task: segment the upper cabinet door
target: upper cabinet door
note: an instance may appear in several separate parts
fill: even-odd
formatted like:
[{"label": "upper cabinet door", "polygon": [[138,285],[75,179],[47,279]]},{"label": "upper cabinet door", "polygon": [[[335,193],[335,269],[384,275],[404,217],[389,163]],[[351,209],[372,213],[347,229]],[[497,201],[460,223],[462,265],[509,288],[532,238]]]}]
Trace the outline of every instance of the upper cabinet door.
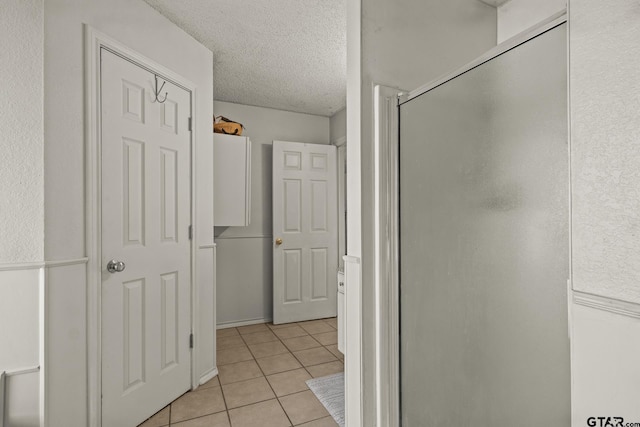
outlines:
[{"label": "upper cabinet door", "polygon": [[251,199],[251,140],[247,137],[218,134],[214,134],[214,226],[246,226],[250,225]]}]

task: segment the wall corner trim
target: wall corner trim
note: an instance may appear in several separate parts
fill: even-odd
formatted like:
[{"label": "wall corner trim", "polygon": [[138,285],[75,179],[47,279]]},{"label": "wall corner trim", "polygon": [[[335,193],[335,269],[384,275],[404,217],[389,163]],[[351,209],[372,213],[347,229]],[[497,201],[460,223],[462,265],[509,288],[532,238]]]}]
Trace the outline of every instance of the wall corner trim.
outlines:
[{"label": "wall corner trim", "polygon": [[87,256],[82,258],[70,259],[57,260],[53,260],[37,262],[13,263],[0,264],[0,271],[23,270],[29,270],[45,268],[50,268],[74,265],[79,264],[86,264],[88,260]]},{"label": "wall corner trim", "polygon": [[376,417],[378,425],[393,427],[400,426],[400,385],[399,300],[399,177],[399,113],[398,104],[402,93],[407,93],[396,88],[379,85],[374,85],[374,265],[376,352]]},{"label": "wall corner trim", "polygon": [[572,299],[574,304],[620,315],[633,318],[640,319],[640,304],[615,299],[603,296],[576,291],[574,289]]}]

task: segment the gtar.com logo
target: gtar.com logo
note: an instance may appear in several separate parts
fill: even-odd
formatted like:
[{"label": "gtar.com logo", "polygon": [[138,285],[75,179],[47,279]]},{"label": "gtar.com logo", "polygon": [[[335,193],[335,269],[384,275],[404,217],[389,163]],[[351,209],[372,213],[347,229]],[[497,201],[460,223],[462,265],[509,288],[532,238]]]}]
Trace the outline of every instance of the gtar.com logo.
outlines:
[{"label": "gtar.com logo", "polygon": [[589,417],[587,420],[587,425],[590,427],[624,427],[624,419],[621,417]]}]

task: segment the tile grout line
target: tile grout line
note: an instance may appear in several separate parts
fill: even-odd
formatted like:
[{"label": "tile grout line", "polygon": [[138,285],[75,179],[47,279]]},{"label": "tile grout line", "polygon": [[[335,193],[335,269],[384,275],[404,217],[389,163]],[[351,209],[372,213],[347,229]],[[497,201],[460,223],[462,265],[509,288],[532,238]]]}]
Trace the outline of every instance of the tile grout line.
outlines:
[{"label": "tile grout line", "polygon": [[[270,342],[279,342],[288,352],[277,354],[271,356],[276,356],[282,354],[290,354],[300,364],[301,368],[296,368],[274,373],[273,375],[289,372],[299,369],[304,369],[312,380],[314,377],[308,369],[310,367],[316,366],[337,361],[343,364],[345,362],[327,348],[330,345],[336,345],[335,343],[326,345],[317,340],[312,333],[311,333],[297,322],[293,322],[288,327],[273,329],[267,323],[263,323],[266,327],[268,332],[272,333],[276,339],[272,341],[266,341],[258,344],[262,344]],[[329,352],[335,359],[329,362],[323,362],[313,365],[305,366],[300,359],[296,356],[292,350],[288,348],[283,339],[274,332],[279,329],[285,329],[294,327],[299,326],[306,334],[298,337],[291,337],[286,339],[302,338],[307,336],[319,344],[319,346],[298,350],[301,351],[317,348],[322,348]],[[228,337],[239,336],[244,345],[236,345],[222,349],[217,349],[223,351],[236,349],[242,347],[246,347],[261,373],[267,382],[275,397],[292,426],[294,425],[288,414],[282,405],[280,398],[309,391],[309,389],[291,393],[278,396],[273,388],[261,366],[257,362],[258,358],[255,357],[255,354],[250,347],[244,336],[257,333],[262,333],[267,331],[260,331],[243,334],[236,328],[232,328],[236,330],[237,335],[230,335]],[[173,423],[171,420],[172,410],[172,406],[176,399],[169,404],[169,427],[178,423],[205,417],[225,412],[230,425],[231,425],[230,414],[222,384],[218,375],[218,382],[225,409],[221,411],[201,415],[196,417],[190,418]],[[319,332],[315,335],[338,331],[324,319],[316,319],[322,321],[334,330],[333,331]],[[268,399],[237,407],[232,409],[237,409],[255,404],[264,402],[273,399]],[[200,390],[191,390],[185,393],[201,391],[206,389],[199,388]],[[305,422],[315,421],[326,417],[321,417],[306,421]],[[226,364],[229,365],[245,362],[247,361],[239,361]],[[234,383],[251,380],[234,381]]]},{"label": "tile grout line", "polygon": [[[314,378],[307,368],[302,362],[286,345],[281,337],[277,335],[274,331],[269,328],[271,331],[285,347],[289,352],[293,356],[312,379]],[[318,342],[322,348],[325,348],[325,350],[330,351],[326,347],[314,338],[312,334],[311,334],[304,328],[297,323],[295,324],[300,327],[306,334],[306,336],[311,337],[314,341]],[[302,393],[310,390],[307,385],[307,389],[300,392],[291,393],[282,397],[290,396],[294,394]],[[304,421],[307,422],[315,421],[325,417],[321,417],[310,420]],[[277,397],[278,401],[282,407],[279,395]],[[294,425],[290,418],[291,425]],[[335,355],[330,352],[334,358]],[[296,338],[297,337],[292,337],[288,339]],[[309,365],[312,366],[318,366],[316,365]],[[313,347],[315,348],[319,348],[321,347]],[[290,372],[289,370],[284,372]],[[286,329],[285,327],[281,329]],[[327,325],[331,327],[331,325]],[[288,415],[287,413],[287,417],[289,417]],[[268,383],[268,378],[267,381]],[[305,384],[306,386],[306,381]],[[274,392],[275,394],[275,389]],[[284,411],[284,406],[283,409]],[[286,409],[285,412],[286,414]]]},{"label": "tile grout line", "polygon": [[182,420],[178,421],[174,423],[170,423],[169,425],[161,426],[164,427],[171,427],[176,425],[180,423],[188,422],[194,420],[203,418],[214,415],[219,414],[223,412],[228,412],[225,410],[221,411],[215,412],[208,414],[200,415],[195,417]]},{"label": "tile grout line", "polygon": [[218,378],[218,382],[220,386],[220,392],[222,396],[228,421],[229,421],[229,426],[232,426],[229,411],[229,409],[227,405],[223,387],[219,377],[219,371],[217,377]]},{"label": "tile grout line", "polygon": [[[308,367],[304,365],[300,359],[292,352],[294,351],[290,351],[290,352],[295,359],[299,362],[312,379],[315,378],[307,368],[309,368]],[[335,357],[326,347],[314,338],[312,334],[311,334],[305,329],[302,326],[298,325],[299,326],[306,332],[308,336],[309,336],[313,339],[320,344],[321,347],[313,347],[316,348],[323,348],[328,351]],[[320,419],[324,418],[327,416],[322,416],[322,417],[309,420],[306,421],[302,424],[309,422],[316,421]],[[303,393],[307,391],[311,391],[313,393],[307,386],[307,390],[301,391],[303,392],[298,392],[287,395],[288,396],[295,394]],[[309,367],[314,366],[319,366],[319,365],[324,363],[325,362],[315,365],[309,365]],[[314,397],[322,404],[317,398],[314,393]],[[331,417],[331,415],[329,412],[329,417]],[[283,342],[282,344],[285,345],[286,348],[286,346]],[[287,350],[289,350],[288,347],[287,348]],[[326,363],[330,363],[332,362],[328,362]],[[332,327],[331,325],[328,326]],[[280,338],[279,335],[278,338]],[[323,407],[325,406],[323,405],[322,405]],[[331,418],[332,420],[334,419],[332,418]],[[299,350],[302,351],[304,350]]]},{"label": "tile grout line", "polygon": [[[309,389],[297,392],[287,394],[282,396],[278,396],[272,386],[262,368],[258,362],[258,358],[256,358],[254,353],[250,347],[249,348],[249,343],[245,340],[244,335],[249,335],[253,333],[258,333],[265,332],[263,331],[254,332],[246,334],[242,334],[239,330],[237,330],[238,334],[241,338],[241,341],[245,344],[241,346],[233,346],[223,350],[228,350],[242,347],[246,347],[253,359],[252,359],[256,364],[262,375],[265,380],[274,394],[275,398],[285,414],[292,427],[294,425],[286,410],[284,408],[280,400],[281,397],[286,397],[295,394],[303,393],[311,390]],[[269,342],[279,342],[287,351],[287,353],[283,353],[272,355],[273,356],[284,354],[290,354],[296,360],[312,379],[315,378],[307,368],[293,352],[286,345],[283,340],[279,335],[273,332],[278,329],[273,329],[268,326],[268,323],[262,323],[268,328],[266,329],[276,337],[276,341],[266,341]],[[309,365],[309,367],[321,365],[327,363],[332,363],[336,361],[344,363],[327,348],[327,346],[321,343],[310,333],[304,328],[297,323],[299,322],[294,322],[291,327],[299,326],[305,333],[305,335],[299,337],[309,336],[310,337],[319,344],[319,347],[313,347],[310,349],[317,348],[322,348],[329,352],[333,356],[335,360],[328,362],[324,362],[317,364]],[[225,405],[227,416],[231,426],[230,414],[230,410],[227,406],[223,388],[218,374],[218,381],[220,385],[221,391]],[[255,402],[245,405],[243,405],[232,409],[237,409],[264,402],[271,400],[270,399]],[[301,368],[295,368],[272,374],[273,375],[293,371]],[[304,423],[314,421],[327,417],[325,416],[308,420]],[[228,365],[245,362],[246,361],[241,361],[225,364]],[[237,381],[231,384],[252,380],[251,378],[247,380]],[[333,326],[329,324],[325,321],[326,324],[337,332],[337,331]],[[298,337],[291,337],[286,339],[295,338],[300,338]],[[271,357],[271,356],[266,356],[262,358]],[[278,328],[281,329],[287,329],[286,327],[284,328]],[[318,320],[324,320],[323,318]],[[332,330],[327,332],[333,332]],[[329,345],[335,345],[334,343]]]},{"label": "tile grout line", "polygon": [[[307,368],[297,356],[291,351],[289,349],[284,343],[278,335],[274,333],[281,342],[290,353],[298,362],[311,378],[311,379],[315,378]],[[316,348],[324,348],[326,349],[325,350],[329,351],[325,346],[320,343],[305,329],[301,327],[307,334],[307,336],[309,336],[321,345],[321,347],[313,347]],[[305,390],[301,392],[292,393],[286,396],[291,396],[295,394],[303,393],[307,391],[311,391],[307,385],[307,390]],[[322,417],[309,420],[306,420],[304,423],[316,421],[325,417],[326,416],[322,416]],[[295,427],[294,423],[291,420],[285,409],[285,413],[289,419],[291,423],[291,425]],[[284,408],[280,400],[280,397],[277,397],[278,401],[283,408],[284,411]],[[314,393],[314,396],[317,400],[317,395],[316,397]],[[319,366],[317,365],[309,365],[312,366]],[[320,403],[323,407],[324,409],[324,404],[323,406],[321,402]],[[334,357],[336,356],[334,355],[330,352]],[[331,416],[330,412],[328,416]],[[297,337],[293,337],[291,338],[295,338]],[[306,386],[306,381],[305,384]],[[326,407],[325,410],[326,412]],[[299,423],[298,426],[300,425]]]},{"label": "tile grout line", "polygon": [[[302,362],[294,353],[293,351],[290,351],[291,354],[305,370],[309,375],[312,379],[315,378],[307,368],[313,366],[319,366],[320,364],[333,362],[334,361],[329,362],[325,362],[318,364],[306,366]],[[314,338],[312,334],[308,333],[308,331],[301,326],[296,321],[295,325],[299,327],[305,331],[306,335],[310,337],[320,344],[320,346],[331,353],[334,358],[338,361],[341,361],[322,344]],[[277,335],[274,331],[274,335],[280,340],[283,340]],[[289,350],[287,346],[281,341],[284,346]],[[301,338],[299,337],[292,337],[287,339],[296,338]],[[334,328],[326,322],[325,323],[332,328]],[[298,350],[301,351],[308,350],[310,349]],[[324,320],[323,318],[318,320]],[[286,329],[285,327],[281,329]],[[313,347],[318,348],[320,347]],[[336,331],[337,333],[337,328]]]},{"label": "tile grout line", "polygon": [[[293,352],[289,350],[289,349],[278,335],[274,333],[276,336],[289,352],[298,362],[311,378],[314,378],[303,363],[299,360]],[[280,400],[280,397],[277,396],[277,399],[280,405],[289,419],[291,425],[295,427],[295,426],[285,409]],[[290,396],[296,394],[303,393],[310,390],[307,385],[307,390],[303,390],[302,392],[297,392],[286,395],[287,396]],[[305,423],[315,421],[321,418],[317,418],[315,419],[305,421]],[[313,338],[304,328],[302,328],[307,334]],[[287,372],[292,372],[290,371],[284,371]],[[306,381],[305,384],[306,386]],[[298,426],[300,425],[299,423]]]},{"label": "tile grout line", "polygon": [[[262,374],[274,395],[277,402],[280,407],[287,418],[291,426],[295,426],[294,425],[289,415],[283,406],[277,394],[273,388],[266,375],[262,368],[258,362],[250,348],[249,349],[250,353],[254,356],[254,359],[258,368]],[[284,346],[284,343],[282,343],[277,335],[271,330],[265,322],[265,324],[270,332],[277,338],[280,343]],[[289,352],[289,349],[285,347]],[[244,342],[244,337],[243,340]]]}]

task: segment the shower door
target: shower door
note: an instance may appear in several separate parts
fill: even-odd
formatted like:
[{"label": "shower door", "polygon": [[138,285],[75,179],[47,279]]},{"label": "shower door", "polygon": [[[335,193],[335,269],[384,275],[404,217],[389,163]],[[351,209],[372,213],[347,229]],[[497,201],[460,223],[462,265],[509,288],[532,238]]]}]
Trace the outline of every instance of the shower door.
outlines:
[{"label": "shower door", "polygon": [[403,427],[565,427],[570,425],[570,383],[567,305],[567,280],[569,276],[569,201],[567,127],[566,24],[562,24],[401,105],[400,110],[400,184],[401,418]]}]

